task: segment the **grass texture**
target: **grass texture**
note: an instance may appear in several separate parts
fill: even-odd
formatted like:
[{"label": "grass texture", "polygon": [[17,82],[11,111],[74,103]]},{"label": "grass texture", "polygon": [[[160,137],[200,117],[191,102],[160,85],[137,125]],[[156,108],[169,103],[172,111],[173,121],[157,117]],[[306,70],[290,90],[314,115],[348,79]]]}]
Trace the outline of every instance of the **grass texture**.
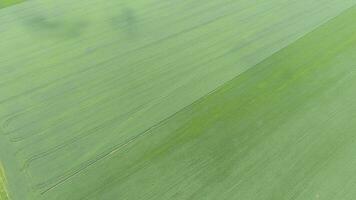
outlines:
[{"label": "grass texture", "polygon": [[4,170],[0,162],[0,199],[3,200],[9,200],[9,198],[6,186],[7,183],[6,178],[4,172]]},{"label": "grass texture", "polygon": [[17,4],[22,2],[25,0],[1,0],[0,3],[0,9],[3,8],[14,5],[15,4]]},{"label": "grass texture", "polygon": [[284,200],[335,199],[352,200],[356,198],[356,139],[355,135],[356,127],[356,75],[355,71],[356,49],[356,2],[352,0],[273,0],[267,1],[233,0],[190,0],[186,1],[142,0],[121,1],[107,0],[71,1],[33,0],[0,10],[0,56],[0,162],[3,166],[0,175],[0,198],[15,200],[87,199],[110,200],[116,199],[137,200],[217,200],[249,199]]}]

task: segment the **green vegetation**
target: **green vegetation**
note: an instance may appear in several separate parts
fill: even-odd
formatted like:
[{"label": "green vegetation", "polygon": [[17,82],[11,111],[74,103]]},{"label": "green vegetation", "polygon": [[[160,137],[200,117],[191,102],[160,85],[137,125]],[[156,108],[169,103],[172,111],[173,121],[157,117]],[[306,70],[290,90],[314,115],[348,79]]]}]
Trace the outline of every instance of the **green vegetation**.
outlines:
[{"label": "green vegetation", "polygon": [[3,200],[8,200],[9,198],[8,191],[7,193],[6,182],[7,184],[5,174],[2,166],[0,162],[0,199]]},{"label": "green vegetation", "polygon": [[1,0],[0,3],[0,9],[3,8],[16,4],[23,2],[25,0]]},{"label": "green vegetation", "polygon": [[231,0],[190,0],[186,1],[142,0],[119,1],[115,0],[63,1],[33,0],[22,5],[0,9],[0,33],[2,40],[0,46],[0,160],[6,170],[0,170],[0,200],[7,199],[8,190],[12,200],[90,199],[165,200],[170,199],[185,200],[230,199],[261,200],[355,199],[356,157],[355,139],[356,123],[356,76],[355,72],[356,48],[356,2],[345,0],[273,0],[269,1]]}]

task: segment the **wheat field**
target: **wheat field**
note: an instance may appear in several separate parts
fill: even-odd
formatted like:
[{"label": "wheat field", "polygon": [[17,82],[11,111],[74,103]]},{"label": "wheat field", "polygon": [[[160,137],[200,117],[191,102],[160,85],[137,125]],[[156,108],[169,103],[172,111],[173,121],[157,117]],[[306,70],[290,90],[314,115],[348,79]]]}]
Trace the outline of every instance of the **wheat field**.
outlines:
[{"label": "wheat field", "polygon": [[0,200],[9,200],[241,200],[355,200],[356,194],[356,0],[350,0],[95,0],[24,0],[0,0]]}]

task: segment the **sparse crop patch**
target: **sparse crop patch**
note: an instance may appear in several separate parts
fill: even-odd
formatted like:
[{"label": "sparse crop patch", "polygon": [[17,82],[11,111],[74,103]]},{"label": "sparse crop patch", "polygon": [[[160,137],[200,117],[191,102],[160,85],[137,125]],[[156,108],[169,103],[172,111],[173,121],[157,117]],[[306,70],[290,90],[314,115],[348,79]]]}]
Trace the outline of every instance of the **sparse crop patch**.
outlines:
[{"label": "sparse crop patch", "polygon": [[2,165],[0,162],[0,199],[3,200],[9,200],[9,195],[7,189],[7,182],[4,170]]}]

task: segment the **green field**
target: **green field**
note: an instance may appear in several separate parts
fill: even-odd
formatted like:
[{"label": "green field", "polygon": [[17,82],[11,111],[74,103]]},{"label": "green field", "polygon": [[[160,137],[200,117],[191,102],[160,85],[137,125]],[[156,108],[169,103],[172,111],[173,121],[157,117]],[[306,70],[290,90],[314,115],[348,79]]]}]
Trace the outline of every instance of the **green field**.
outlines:
[{"label": "green field", "polygon": [[1,0],[0,3],[0,9],[3,8],[13,5],[23,2],[25,0]]},{"label": "green field", "polygon": [[18,4],[0,4],[0,200],[75,200],[86,199],[109,200],[271,200],[355,200],[356,194],[356,0],[185,0],[90,0],[86,1],[60,0],[29,0]]},{"label": "green field", "polygon": [[0,164],[0,199],[3,200],[8,200],[9,196],[8,197],[7,184],[6,186],[7,182],[7,181],[5,176],[3,167],[1,163]]}]

